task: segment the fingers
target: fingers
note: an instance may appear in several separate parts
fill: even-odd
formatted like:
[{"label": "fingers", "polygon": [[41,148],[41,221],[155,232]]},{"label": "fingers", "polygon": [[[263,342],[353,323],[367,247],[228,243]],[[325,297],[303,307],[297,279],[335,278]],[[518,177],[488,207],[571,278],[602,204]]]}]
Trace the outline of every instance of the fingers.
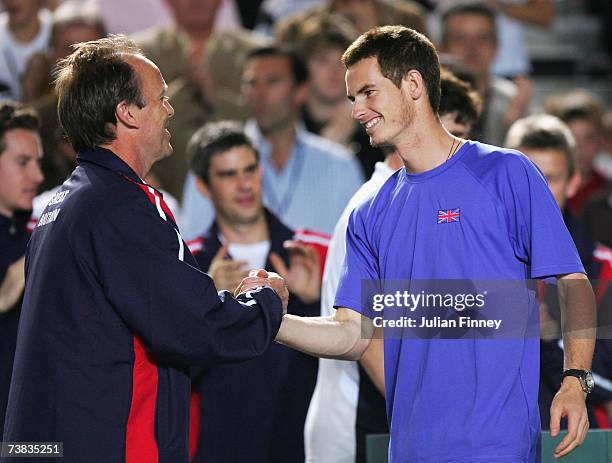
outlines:
[{"label": "fingers", "polygon": [[268,284],[268,280],[266,278],[262,278],[255,276],[250,276],[243,279],[239,284],[234,292],[234,296],[238,296],[240,294],[248,291]]},{"label": "fingers", "polygon": [[272,252],[269,257],[271,263],[274,269],[277,273],[286,277],[289,273],[289,270],[280,256],[276,253]]},{"label": "fingers", "polygon": [[551,437],[556,437],[559,433],[560,429],[561,415],[561,410],[553,404],[551,407],[550,416],[550,423],[549,425]]},{"label": "fingers", "polygon": [[213,260],[217,260],[224,259],[227,257],[228,253],[228,249],[229,243],[225,243],[217,252]]},{"label": "fingers", "polygon": [[301,255],[309,258],[310,259],[318,255],[315,249],[311,246],[297,241],[288,240],[283,243],[284,248],[293,255]]},{"label": "fingers", "polygon": [[568,433],[555,449],[554,454],[555,458],[560,458],[568,454],[583,443],[586,438],[589,426],[588,419],[586,413],[579,413],[576,412],[572,413],[568,413]]},{"label": "fingers", "polygon": [[301,265],[306,267],[310,270],[312,270],[320,267],[320,256],[314,247],[295,241],[285,241],[284,246],[288,251],[290,253],[291,265]]}]

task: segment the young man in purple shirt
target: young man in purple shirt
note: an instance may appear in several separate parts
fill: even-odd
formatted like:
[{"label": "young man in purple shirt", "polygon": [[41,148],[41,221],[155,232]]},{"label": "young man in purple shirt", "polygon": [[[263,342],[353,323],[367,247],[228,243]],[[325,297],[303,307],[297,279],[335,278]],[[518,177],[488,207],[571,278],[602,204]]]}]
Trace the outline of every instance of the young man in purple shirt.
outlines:
[{"label": "young man in purple shirt", "polygon": [[[363,33],[344,53],[348,97],[353,103],[353,117],[364,125],[372,144],[396,151],[405,167],[392,175],[376,195],[353,211],[347,231],[345,266],[336,297],[334,316],[308,319],[285,315],[276,341],[322,357],[358,359],[368,345],[377,323],[396,320],[398,300],[381,314],[365,282],[370,281],[388,297],[391,280],[406,285],[424,284],[444,288],[444,280],[460,281],[479,289],[485,280],[497,282],[489,288],[500,291],[484,297],[494,299],[478,311],[479,321],[493,321],[490,316],[501,314],[499,331],[454,330],[438,329],[436,337],[409,324],[400,330],[385,326],[385,370],[387,409],[391,438],[388,459],[392,462],[533,462],[539,460],[538,369],[537,301],[530,278],[556,277],[566,301],[565,352],[565,377],[551,409],[551,431],[556,436],[562,416],[568,419],[569,433],[554,451],[557,458],[568,453],[583,442],[589,426],[584,403],[585,393],[592,389],[590,369],[594,342],[595,310],[592,293],[574,245],[541,172],[523,154],[453,137],[442,125],[437,115],[440,95],[440,71],[437,53],[428,38],[402,26],[386,26]],[[456,297],[449,313],[466,314]],[[507,298],[509,289],[520,291]],[[425,318],[430,323],[440,317]],[[505,327],[519,330],[519,335]]]}]

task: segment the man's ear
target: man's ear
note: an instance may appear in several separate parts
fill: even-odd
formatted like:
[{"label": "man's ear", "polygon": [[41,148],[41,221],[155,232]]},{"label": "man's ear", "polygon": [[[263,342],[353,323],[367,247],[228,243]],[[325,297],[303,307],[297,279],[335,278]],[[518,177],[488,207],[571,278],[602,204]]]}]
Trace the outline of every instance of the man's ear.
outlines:
[{"label": "man's ear", "polygon": [[402,88],[409,97],[413,100],[417,100],[423,97],[426,93],[425,87],[425,83],[420,72],[414,69],[410,69],[406,74],[402,80]]},{"label": "man's ear", "polygon": [[123,100],[117,104],[115,112],[117,118],[117,122],[122,124],[130,128],[138,128],[140,124],[139,123],[139,117],[141,109],[137,105],[130,103],[125,100]]},{"label": "man's ear", "polygon": [[197,176],[195,176],[195,181],[196,187],[201,194],[206,197],[210,199],[211,195],[211,193],[209,189],[202,179]]}]

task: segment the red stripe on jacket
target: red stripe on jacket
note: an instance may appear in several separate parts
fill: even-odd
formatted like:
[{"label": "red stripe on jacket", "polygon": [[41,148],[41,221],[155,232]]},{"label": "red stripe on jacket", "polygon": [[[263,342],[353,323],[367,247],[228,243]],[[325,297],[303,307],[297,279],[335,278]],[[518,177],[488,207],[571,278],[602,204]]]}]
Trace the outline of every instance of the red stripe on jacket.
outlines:
[{"label": "red stripe on jacket", "polygon": [[[171,217],[175,224],[176,220],[172,212],[163,199],[163,196],[157,192],[154,188],[146,184],[139,183],[133,180],[126,176],[124,176],[127,180],[135,184],[143,190],[149,199],[151,203],[157,207],[156,201],[155,197],[159,199],[160,205],[165,214]],[[152,192],[149,188],[151,188]]]},{"label": "red stripe on jacket", "polygon": [[158,381],[157,367],[150,359],[141,340],[134,336],[134,350],[133,383],[132,398],[126,433],[126,463],[158,463],[159,457],[155,433],[155,415]]}]

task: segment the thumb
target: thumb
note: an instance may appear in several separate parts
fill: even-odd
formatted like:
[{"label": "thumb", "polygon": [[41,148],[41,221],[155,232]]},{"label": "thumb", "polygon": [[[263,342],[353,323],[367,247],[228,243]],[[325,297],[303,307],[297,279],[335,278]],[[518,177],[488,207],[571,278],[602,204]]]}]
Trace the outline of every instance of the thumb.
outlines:
[{"label": "thumb", "polygon": [[549,425],[551,437],[555,437],[559,434],[560,430],[560,426],[561,414],[557,407],[555,407],[551,409],[550,418],[550,427]]},{"label": "thumb", "polygon": [[214,260],[223,259],[228,256],[228,250],[229,242],[224,243],[221,247],[217,252],[214,258]]}]

